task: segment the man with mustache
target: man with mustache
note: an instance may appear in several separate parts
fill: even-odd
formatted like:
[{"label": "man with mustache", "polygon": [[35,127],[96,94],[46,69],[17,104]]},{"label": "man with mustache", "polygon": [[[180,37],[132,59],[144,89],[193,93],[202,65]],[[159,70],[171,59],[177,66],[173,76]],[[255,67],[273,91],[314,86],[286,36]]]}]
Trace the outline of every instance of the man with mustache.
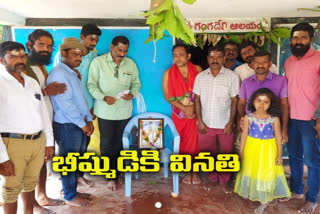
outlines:
[{"label": "man with mustache", "polygon": [[[92,61],[97,55],[95,48],[98,42],[101,35],[101,30],[94,24],[87,24],[83,25],[80,33],[80,43],[84,45],[87,50],[86,54],[82,57],[82,61],[80,65],[74,69],[78,74],[84,89],[84,93],[90,109],[90,111],[93,116],[93,120],[95,119],[95,115],[93,113],[94,99],[88,89],[87,84],[89,72],[89,67]],[[79,172],[78,183],[81,185],[88,187],[92,187],[95,185],[93,181],[86,179],[83,172]],[[58,52],[55,57],[54,65],[57,65],[61,60],[61,54],[62,53]],[[87,136],[87,144],[86,149],[90,142],[90,136]]]},{"label": "man with mustache", "polygon": [[[117,170],[117,160],[123,147],[122,140],[123,131],[131,116],[133,108],[132,99],[137,96],[141,87],[138,70],[134,61],[126,57],[129,46],[129,40],[124,36],[118,36],[113,39],[110,48],[110,52],[101,56],[95,58],[92,62],[89,69],[89,76],[87,86],[90,92],[95,99],[94,110],[94,114],[98,117],[98,121],[100,133],[100,150],[102,156],[108,156],[110,160],[110,169]],[[107,188],[112,191],[116,191],[116,181],[112,179],[108,181]],[[117,171],[118,183],[121,183],[119,171],[118,173]]]},{"label": "man with mustache", "polygon": [[53,37],[49,32],[41,29],[37,29],[31,33],[28,37],[28,42],[25,44],[28,50],[26,70],[26,74],[31,77],[35,79],[39,83],[42,90],[51,120],[53,116],[53,111],[51,102],[49,96],[57,94],[64,93],[66,89],[66,85],[59,83],[53,83],[47,86],[46,85],[46,79],[48,75],[47,68],[46,70],[46,65],[49,65],[51,63],[51,59],[54,42]]},{"label": "man with mustache", "polygon": [[[198,127],[198,139],[200,152],[210,152],[212,156],[216,156],[218,152],[217,139],[220,144],[220,153],[225,154],[232,153],[233,149],[234,135],[233,130],[236,117],[236,113],[239,90],[239,85],[240,81],[238,75],[232,71],[223,67],[224,57],[224,50],[219,47],[209,47],[207,60],[210,67],[197,75],[194,85],[193,91],[195,94],[195,104]],[[223,187],[224,193],[231,193],[233,189],[227,184],[230,179],[231,173],[221,173],[213,172],[209,174],[208,179],[213,182],[219,182]]]},{"label": "man with mustache", "polygon": [[[192,92],[195,79],[198,73],[202,71],[201,67],[197,65],[193,65],[190,61],[191,55],[190,49],[185,44],[177,44],[173,46],[172,51],[174,64],[172,67],[165,71],[163,78],[163,90],[165,99],[172,105],[172,119],[180,135],[180,145],[179,154],[189,154],[194,157],[198,154],[199,150],[197,135],[197,124],[194,103],[194,93]],[[188,184],[200,184],[201,182],[198,173],[189,172],[181,182]]]},{"label": "man with mustache", "polygon": [[[53,127],[56,141],[59,146],[59,155],[65,157],[67,156],[69,152],[78,152],[82,156],[86,149],[86,138],[92,134],[94,130],[92,123],[92,116],[85,97],[83,87],[74,68],[79,66],[82,60],[82,56],[86,52],[86,48],[81,44],[77,38],[71,37],[69,38],[64,38],[62,43],[59,48],[61,53],[61,62],[52,69],[48,77],[47,82],[48,85],[54,82],[60,82],[66,84],[67,88],[65,93],[50,96],[54,107],[54,122]],[[92,205],[90,194],[81,193],[77,192],[78,176],[78,172],[72,172],[65,176],[61,176],[65,202],[71,206],[86,207]]]},{"label": "man with mustache", "polygon": [[288,126],[289,112],[288,95],[287,82],[286,78],[271,72],[270,69],[272,65],[271,59],[271,55],[266,51],[259,51],[254,54],[253,66],[255,74],[249,77],[242,82],[240,90],[238,106],[238,114],[240,118],[244,117],[248,113],[247,106],[249,102],[251,96],[257,89],[262,88],[267,88],[273,91],[275,95],[279,98],[281,109],[281,114],[282,136],[282,144],[287,143],[288,139]]},{"label": "man with mustache", "polygon": [[0,63],[6,68],[0,71],[0,100],[1,104],[0,117],[0,173],[5,177],[1,177],[2,183],[2,192],[1,197],[3,204],[4,213],[17,213],[17,202],[19,193],[24,203],[24,213],[33,213],[35,193],[34,189],[39,179],[40,170],[44,163],[50,160],[54,153],[54,142],[52,130],[52,126],[39,84],[33,79],[24,74],[26,64],[25,49],[23,45],[16,42],[8,41],[0,44]]},{"label": "man with mustache", "polygon": [[[241,80],[242,81],[251,76],[255,74],[254,67],[253,63],[254,55],[258,49],[257,45],[254,42],[250,41],[243,41],[239,48],[240,50],[240,55],[245,62],[245,63],[239,66],[234,70],[239,76]],[[270,71],[274,73],[277,73],[277,68],[273,63],[270,68]]]},{"label": "man with mustache", "polygon": [[292,55],[285,62],[285,75],[288,80],[288,94],[290,110],[290,117],[288,127],[289,140],[287,146],[289,157],[289,162],[291,171],[290,186],[292,193],[292,198],[301,199],[304,197],[303,190],[304,190],[303,179],[303,164],[306,163],[308,170],[308,191],[306,194],[306,203],[299,209],[298,213],[314,213],[317,204],[320,187],[320,141],[316,140],[317,132],[315,128],[316,123],[313,117],[313,115],[317,108],[319,102],[320,92],[320,53],[310,46],[314,39],[314,29],[309,23],[299,23],[292,28],[291,33],[291,49]]},{"label": "man with mustache", "polygon": [[[26,57],[27,63],[25,72],[26,71],[27,75],[33,78],[38,82],[43,93],[44,99],[51,121],[53,120],[53,109],[51,101],[49,96],[57,94],[64,93],[66,89],[66,85],[62,83],[53,83],[47,86],[46,85],[46,81],[48,74],[46,67],[48,65],[51,63],[51,59],[54,42],[52,35],[47,31],[41,29],[37,29],[31,33],[28,37],[28,41],[26,44],[29,53]],[[46,210],[47,212],[51,212],[45,208],[40,206],[55,206],[64,204],[63,200],[52,199],[47,196],[46,191],[47,170],[45,162],[41,170],[39,182],[36,188],[36,203],[34,208],[36,212],[41,212],[41,210]]]},{"label": "man with mustache", "polygon": [[234,69],[242,64],[241,62],[237,60],[238,54],[238,44],[230,40],[225,43],[224,44],[225,58],[224,67],[233,71],[234,71]]},{"label": "man with mustache", "polygon": [[[87,50],[87,54],[86,55],[82,57],[82,61],[80,65],[74,69],[78,70],[81,76],[81,82],[83,86],[85,97],[87,101],[90,111],[93,116],[93,119],[95,119],[95,115],[93,113],[94,99],[89,91],[87,86],[89,71],[89,67],[93,59],[97,57],[97,52],[96,54],[95,48],[98,42],[101,35],[101,31],[96,25],[92,24],[87,24],[82,26],[82,29],[80,35],[80,43],[84,45],[84,46]],[[93,187],[95,185],[93,181],[86,179],[83,172],[79,172],[78,183],[81,185],[89,187]],[[90,142],[90,136],[87,136],[86,143],[86,150]]]}]

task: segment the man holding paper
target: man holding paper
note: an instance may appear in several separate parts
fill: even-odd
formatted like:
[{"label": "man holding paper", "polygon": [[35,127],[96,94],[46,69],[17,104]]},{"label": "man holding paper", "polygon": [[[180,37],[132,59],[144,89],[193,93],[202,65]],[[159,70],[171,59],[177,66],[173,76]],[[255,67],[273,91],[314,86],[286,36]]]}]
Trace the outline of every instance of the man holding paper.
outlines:
[{"label": "man holding paper", "polygon": [[[133,60],[126,57],[129,46],[129,40],[123,36],[117,36],[112,40],[112,44],[110,46],[110,52],[101,56],[95,58],[92,62],[89,69],[89,75],[87,85],[89,91],[95,99],[94,110],[94,114],[98,117],[98,121],[100,134],[100,150],[102,156],[108,156],[110,160],[110,169],[114,169],[117,170],[117,159],[119,156],[122,149],[122,137],[123,131],[132,114],[133,107],[132,100],[139,92],[141,86],[137,67]],[[107,187],[112,191],[116,190],[116,180],[109,180]],[[119,178],[119,174],[117,171],[117,175]]]}]

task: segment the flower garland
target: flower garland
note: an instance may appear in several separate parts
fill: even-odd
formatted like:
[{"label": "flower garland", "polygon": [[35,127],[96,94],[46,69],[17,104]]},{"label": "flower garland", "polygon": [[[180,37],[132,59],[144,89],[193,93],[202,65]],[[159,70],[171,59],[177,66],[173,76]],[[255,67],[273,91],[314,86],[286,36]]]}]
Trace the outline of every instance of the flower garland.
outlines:
[{"label": "flower garland", "polygon": [[143,122],[144,121],[140,120],[140,128],[142,135],[142,139],[148,144],[151,146],[155,146],[154,145],[158,140],[162,132],[162,120],[159,121],[159,126],[157,130],[157,133],[155,139],[154,138],[151,142],[148,136],[146,134],[143,126]]}]

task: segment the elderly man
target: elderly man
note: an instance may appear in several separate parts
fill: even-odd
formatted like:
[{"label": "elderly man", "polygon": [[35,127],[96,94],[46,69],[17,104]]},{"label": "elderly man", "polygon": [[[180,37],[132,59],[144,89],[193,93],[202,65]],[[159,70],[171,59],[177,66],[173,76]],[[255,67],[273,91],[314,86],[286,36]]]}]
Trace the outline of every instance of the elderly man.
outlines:
[{"label": "elderly man", "polygon": [[39,178],[40,171],[44,161],[49,161],[54,153],[54,144],[52,130],[52,126],[39,84],[33,79],[24,74],[26,63],[24,46],[19,43],[8,41],[0,44],[0,62],[6,69],[0,71],[0,98],[1,104],[0,109],[0,131],[1,135],[0,140],[0,173],[6,177],[1,177],[2,183],[2,190],[1,199],[3,203],[4,213],[8,213],[12,214],[17,212],[17,201],[19,193],[24,203],[24,213],[33,213],[35,192],[34,190]]},{"label": "elderly man", "polygon": [[[61,58],[61,62],[51,70],[47,80],[47,84],[58,82],[66,84],[67,88],[66,93],[51,96],[55,114],[54,115],[54,132],[55,138],[59,147],[59,155],[63,156],[67,156],[69,152],[76,152],[83,154],[86,149],[86,138],[93,133],[92,116],[89,109],[88,104],[85,98],[83,87],[74,68],[79,66],[82,60],[82,56],[86,51],[85,47],[74,37],[64,38],[63,42],[60,46]],[[78,173],[74,172],[65,176],[61,176],[64,198],[67,204],[74,206],[86,207],[91,205],[91,195],[77,192],[77,185]]]},{"label": "elderly man", "polygon": [[[237,74],[230,70],[223,67],[224,57],[224,50],[219,47],[209,47],[207,59],[210,67],[197,75],[194,86],[196,114],[198,125],[198,136],[200,152],[211,152],[211,156],[218,154],[217,139],[220,144],[220,152],[225,154],[232,153],[234,138],[233,130],[236,117],[236,112],[239,90],[239,78]],[[209,174],[208,179],[214,182],[219,182],[223,187],[225,193],[231,193],[232,189],[227,184],[230,179],[231,173],[218,173],[214,172]]]},{"label": "elderly man", "polygon": [[[92,62],[90,66],[89,76],[87,85],[90,92],[96,100],[94,106],[94,114],[98,117],[98,121],[100,133],[100,147],[101,155],[110,157],[110,169],[117,170],[117,159],[119,156],[122,149],[122,137],[124,129],[132,114],[133,107],[132,100],[139,92],[141,86],[137,67],[133,60],[126,57],[129,46],[129,40],[123,36],[118,36],[113,38],[109,53],[95,58]],[[116,191],[116,181],[113,179],[108,182],[107,187],[109,190]],[[117,174],[119,179],[119,171]]]},{"label": "elderly man", "polygon": [[289,161],[291,172],[290,185],[292,193],[292,197],[300,199],[303,198],[304,185],[303,184],[303,165],[305,161],[308,168],[308,190],[306,194],[306,202],[299,211],[301,213],[313,213],[317,205],[318,197],[320,189],[320,147],[319,142],[316,138],[317,133],[315,129],[315,121],[313,115],[317,108],[319,102],[320,92],[320,53],[312,48],[311,44],[314,38],[314,29],[309,23],[299,23],[292,28],[291,33],[291,49],[292,55],[285,62],[285,75],[288,80],[288,95],[290,110],[290,118],[288,126],[288,131],[289,139],[287,146],[289,157]]}]

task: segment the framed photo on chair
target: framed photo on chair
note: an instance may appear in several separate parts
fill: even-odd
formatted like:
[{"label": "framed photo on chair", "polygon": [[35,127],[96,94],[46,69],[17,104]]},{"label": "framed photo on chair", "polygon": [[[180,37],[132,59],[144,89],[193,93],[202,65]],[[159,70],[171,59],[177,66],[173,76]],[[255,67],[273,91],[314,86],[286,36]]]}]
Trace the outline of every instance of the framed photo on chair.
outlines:
[{"label": "framed photo on chair", "polygon": [[147,148],[151,149],[158,148],[163,148],[163,142],[164,138],[163,133],[164,126],[163,123],[163,119],[153,118],[140,118],[139,121],[139,128],[138,126],[139,132],[139,149],[143,149]]}]

